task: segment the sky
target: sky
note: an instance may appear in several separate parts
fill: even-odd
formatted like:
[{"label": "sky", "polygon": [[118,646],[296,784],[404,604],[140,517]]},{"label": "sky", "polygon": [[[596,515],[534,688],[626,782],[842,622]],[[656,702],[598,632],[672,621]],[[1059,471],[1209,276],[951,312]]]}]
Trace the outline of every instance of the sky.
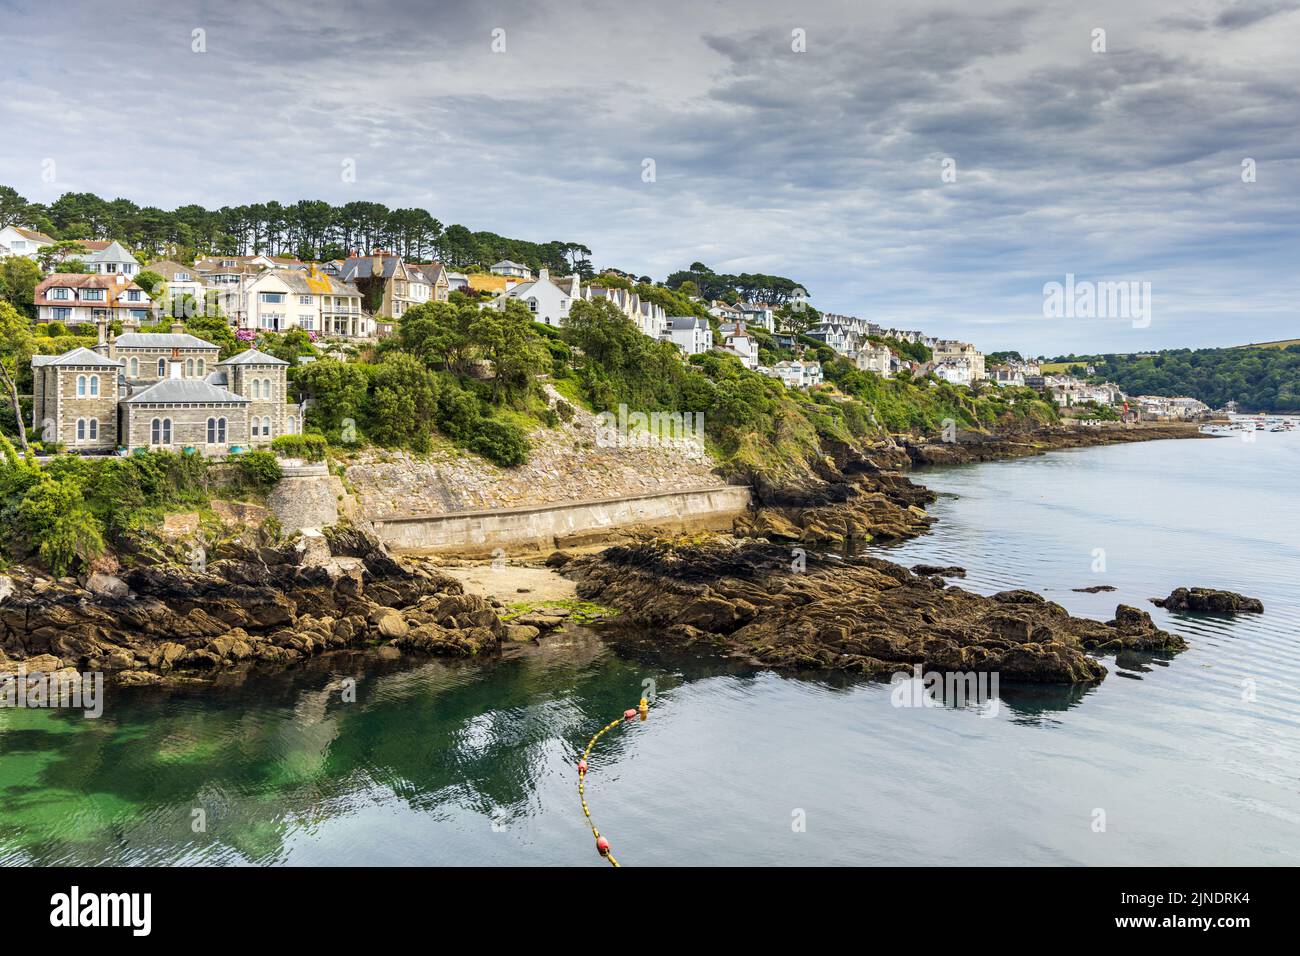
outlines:
[{"label": "sky", "polygon": [[[645,3],[458,0],[105,3],[0,0],[0,180],[31,200],[52,201],[65,191],[87,191],[160,207],[357,199],[428,208],[439,220],[535,241],[578,241],[592,248],[594,264],[658,278],[700,260],[716,271],[783,274],[801,283],[817,308],[1000,349],[1047,355],[1230,345],[1300,336],[1300,0],[928,3],[661,0]],[[1149,308],[1099,316],[1081,306],[1052,316],[1043,288],[1068,276],[1084,291],[1093,283],[1125,282],[1150,291]]]}]

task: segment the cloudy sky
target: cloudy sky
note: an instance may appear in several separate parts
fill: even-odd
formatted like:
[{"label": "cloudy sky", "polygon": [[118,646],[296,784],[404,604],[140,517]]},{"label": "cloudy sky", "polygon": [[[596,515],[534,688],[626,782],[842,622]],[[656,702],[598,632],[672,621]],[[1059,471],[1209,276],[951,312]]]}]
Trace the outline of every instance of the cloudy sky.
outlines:
[{"label": "cloudy sky", "polygon": [[[1300,336],[1300,2],[1294,0],[928,3],[658,0],[654,3],[519,0],[116,3],[0,0],[0,60],[4,65],[0,181],[42,202],[76,189],[162,206],[364,199],[427,208],[442,221],[539,241],[583,241],[597,263],[659,278],[698,259],[719,271],[783,273],[803,283],[818,307],[1003,348],[1049,353],[1234,344]],[[1071,272],[1078,282],[1150,282],[1151,318],[1044,317],[1043,286]],[[1242,181],[1245,160],[1253,160],[1254,182]],[[340,173],[354,162],[355,183]]]}]

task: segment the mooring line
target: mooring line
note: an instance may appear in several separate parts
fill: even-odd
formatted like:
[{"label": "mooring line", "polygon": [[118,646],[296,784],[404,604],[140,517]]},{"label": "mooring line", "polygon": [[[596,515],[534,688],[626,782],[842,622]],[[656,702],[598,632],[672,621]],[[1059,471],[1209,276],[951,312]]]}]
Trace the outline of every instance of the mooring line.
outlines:
[{"label": "mooring line", "polygon": [[585,796],[585,778],[589,768],[588,760],[594,747],[601,736],[627,722],[637,719],[644,721],[648,718],[648,700],[641,698],[638,707],[625,710],[622,719],[613,721],[602,728],[591,738],[578,764],[578,791],[583,811],[595,839],[598,853],[617,869],[620,865],[612,853],[608,840],[601,835],[592,818]]}]

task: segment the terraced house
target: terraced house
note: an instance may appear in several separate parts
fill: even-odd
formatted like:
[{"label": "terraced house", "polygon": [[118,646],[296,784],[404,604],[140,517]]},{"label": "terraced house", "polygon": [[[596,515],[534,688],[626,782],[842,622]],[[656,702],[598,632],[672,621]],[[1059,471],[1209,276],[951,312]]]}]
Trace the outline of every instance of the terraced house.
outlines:
[{"label": "terraced house", "polygon": [[93,349],[81,348],[60,356],[33,355],[33,427],[43,442],[59,442],[73,452],[103,453],[140,448],[158,448],[217,456],[265,445],[280,435],[301,431],[301,410],[287,401],[286,362],[252,348],[222,361],[216,346],[175,329],[169,333],[127,333],[114,340],[105,323],[100,325],[100,343]]}]

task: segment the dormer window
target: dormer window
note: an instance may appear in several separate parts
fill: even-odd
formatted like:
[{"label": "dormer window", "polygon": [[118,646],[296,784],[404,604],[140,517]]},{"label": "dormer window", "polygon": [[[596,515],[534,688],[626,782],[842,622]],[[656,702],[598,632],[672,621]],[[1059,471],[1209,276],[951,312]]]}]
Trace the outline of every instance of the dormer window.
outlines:
[{"label": "dormer window", "polygon": [[68,300],[70,297],[70,289],[65,287],[58,287],[49,290],[49,298],[55,300]]}]

